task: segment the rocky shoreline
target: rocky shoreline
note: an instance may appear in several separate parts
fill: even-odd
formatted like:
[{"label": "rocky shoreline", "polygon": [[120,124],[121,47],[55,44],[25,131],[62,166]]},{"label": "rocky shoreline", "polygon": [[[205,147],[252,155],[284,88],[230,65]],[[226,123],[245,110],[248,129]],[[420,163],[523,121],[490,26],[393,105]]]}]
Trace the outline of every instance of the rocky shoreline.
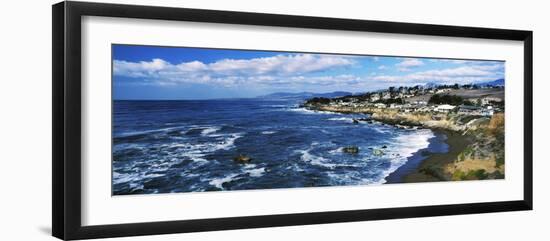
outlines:
[{"label": "rocky shoreline", "polygon": [[397,169],[395,174],[390,174],[388,183],[405,183],[435,181],[498,179],[504,178],[504,116],[502,112],[491,117],[482,117],[476,118],[450,113],[444,113],[402,112],[394,109],[370,107],[355,108],[346,106],[316,105],[307,104],[301,107],[316,111],[325,111],[346,114],[365,114],[369,117],[358,119],[354,119],[354,123],[365,122],[371,123],[378,122],[402,128],[427,128],[446,136],[445,142],[448,146],[448,151],[444,153],[431,153],[425,150],[421,150],[424,154],[417,153],[412,159],[417,162],[412,169],[409,164],[407,171]]},{"label": "rocky shoreline", "polygon": [[355,108],[351,107],[340,107],[320,105],[305,105],[302,107],[316,111],[324,111],[347,114],[365,114],[370,117],[363,119],[366,121],[370,120],[400,127],[416,127],[435,128],[459,132],[468,129],[468,123],[462,124],[455,121],[442,114],[434,115],[431,113],[421,113],[413,112],[405,113],[398,110],[384,108],[368,107]]}]

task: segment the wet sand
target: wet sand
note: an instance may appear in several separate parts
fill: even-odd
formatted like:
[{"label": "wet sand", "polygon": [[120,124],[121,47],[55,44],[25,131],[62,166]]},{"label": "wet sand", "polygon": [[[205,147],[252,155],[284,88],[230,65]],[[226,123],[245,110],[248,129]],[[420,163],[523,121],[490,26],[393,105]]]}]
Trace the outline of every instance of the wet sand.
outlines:
[{"label": "wet sand", "polygon": [[444,173],[443,170],[444,166],[453,162],[456,158],[472,141],[470,137],[462,135],[457,132],[439,129],[434,129],[435,138],[428,148],[420,150],[408,159],[407,163],[388,176],[386,179],[387,183],[406,183],[425,182],[444,181],[449,180],[450,176]]}]

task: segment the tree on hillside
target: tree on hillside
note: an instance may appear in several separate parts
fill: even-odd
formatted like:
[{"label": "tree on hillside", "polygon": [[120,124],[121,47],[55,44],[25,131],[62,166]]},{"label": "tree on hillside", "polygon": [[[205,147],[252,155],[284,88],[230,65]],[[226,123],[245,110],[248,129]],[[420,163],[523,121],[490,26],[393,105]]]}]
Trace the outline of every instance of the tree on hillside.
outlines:
[{"label": "tree on hillside", "polygon": [[399,104],[403,104],[405,103],[403,99],[401,98],[392,98],[390,99],[381,99],[374,102],[375,103],[394,104],[392,103]]},{"label": "tree on hillside", "polygon": [[306,103],[311,104],[328,104],[332,101],[328,98],[320,97],[314,97],[314,98],[307,100]]},{"label": "tree on hillside", "polygon": [[459,96],[453,95],[447,95],[449,94],[443,95],[435,94],[429,99],[428,103],[433,104],[441,104],[460,105],[464,103],[464,102],[463,98]]}]

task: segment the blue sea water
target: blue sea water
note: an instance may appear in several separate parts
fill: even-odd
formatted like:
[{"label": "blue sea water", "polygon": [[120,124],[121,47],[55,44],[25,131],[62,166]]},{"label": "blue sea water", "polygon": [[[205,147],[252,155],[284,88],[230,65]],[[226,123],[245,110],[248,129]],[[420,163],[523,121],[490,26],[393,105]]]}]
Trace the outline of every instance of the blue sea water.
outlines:
[{"label": "blue sea water", "polygon": [[[418,151],[428,147],[430,143],[438,139],[430,129],[402,129],[380,123],[353,123],[353,118],[365,118],[365,115],[316,112],[299,107],[301,100],[230,99],[226,100],[166,101],[114,101],[112,180],[113,195],[156,193],[166,193],[306,187],[356,185],[386,183],[385,178],[404,164]],[[232,160],[240,154],[251,157],[252,161],[246,165],[237,163]],[[347,146],[357,146],[360,150],[358,154],[343,153],[342,148]]]}]

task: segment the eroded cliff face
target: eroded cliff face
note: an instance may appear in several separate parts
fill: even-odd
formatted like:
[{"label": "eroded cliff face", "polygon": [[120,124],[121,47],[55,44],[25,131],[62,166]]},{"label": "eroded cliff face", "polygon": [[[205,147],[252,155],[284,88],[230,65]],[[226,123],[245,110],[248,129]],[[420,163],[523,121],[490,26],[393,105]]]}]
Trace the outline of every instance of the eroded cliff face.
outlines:
[{"label": "eroded cliff face", "polygon": [[445,166],[445,172],[451,175],[448,179],[455,180],[466,180],[489,179],[504,178],[505,166],[504,140],[505,136],[504,129],[504,113],[497,113],[488,120],[481,120],[469,125],[463,134],[473,136],[474,142],[470,145],[458,155],[454,162]]}]

